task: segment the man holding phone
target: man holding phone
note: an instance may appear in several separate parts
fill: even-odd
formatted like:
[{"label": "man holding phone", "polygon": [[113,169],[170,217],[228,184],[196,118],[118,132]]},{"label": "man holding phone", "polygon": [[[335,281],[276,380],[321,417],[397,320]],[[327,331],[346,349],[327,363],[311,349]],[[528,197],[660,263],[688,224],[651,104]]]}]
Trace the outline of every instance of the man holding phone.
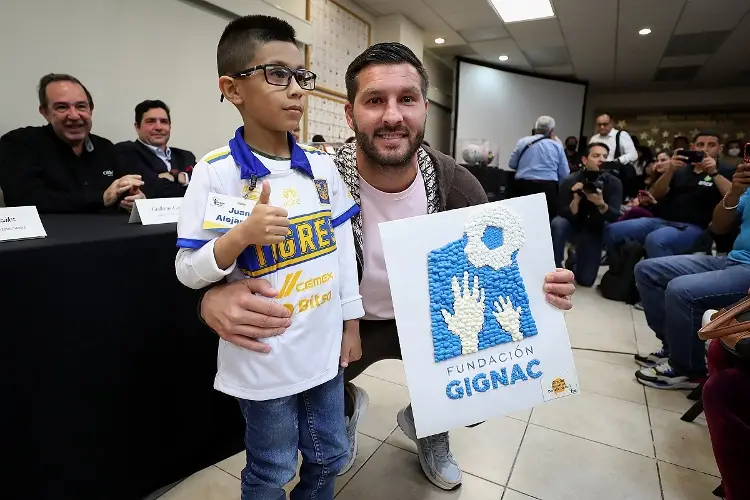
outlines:
[{"label": "man holding phone", "polygon": [[568,267],[573,269],[578,284],[588,287],[592,286],[596,280],[601,259],[602,241],[605,224],[616,221],[620,214],[620,201],[622,197],[622,182],[613,175],[600,170],[609,153],[609,147],[603,143],[590,143],[586,155],[582,157],[583,170],[574,173],[565,178],[560,185],[559,214],[551,223],[554,254],[557,268],[562,268],[566,242],[572,242],[576,247],[575,259],[570,259],[571,263]]},{"label": "man holding phone", "polygon": [[613,254],[622,242],[630,240],[643,244],[648,258],[668,256],[688,252],[710,223],[712,210],[731,187],[732,167],[719,167],[717,160],[722,149],[718,134],[709,130],[696,135],[690,150],[676,150],[671,158],[668,170],[662,174],[649,191],[657,203],[648,207],[655,217],[626,220],[610,225],[605,229],[604,237],[607,250]]}]

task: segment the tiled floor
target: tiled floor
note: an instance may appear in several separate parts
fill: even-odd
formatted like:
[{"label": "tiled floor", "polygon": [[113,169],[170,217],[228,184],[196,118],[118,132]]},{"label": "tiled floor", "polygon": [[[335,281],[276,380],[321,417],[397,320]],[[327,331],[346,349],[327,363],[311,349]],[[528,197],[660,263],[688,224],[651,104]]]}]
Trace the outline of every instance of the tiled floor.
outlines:
[{"label": "tiled floor", "polygon": [[[566,315],[582,391],[580,395],[484,423],[482,433],[463,428],[451,433],[452,450],[464,473],[463,487],[450,493],[438,490],[422,476],[413,445],[396,426],[396,412],[409,401],[403,368],[398,360],[377,363],[355,381],[370,394],[370,407],[361,427],[359,454],[353,470],[336,481],[337,500],[463,499],[468,500],[603,500],[707,500],[719,482],[705,421],[701,416],[693,423],[684,423],[678,418],[691,404],[684,392],[669,392],[645,388],[635,381],[632,353],[652,351],[658,346],[640,311],[601,298],[592,290],[578,290],[574,309]],[[245,460],[241,453],[194,475],[161,496],[160,500],[236,500],[240,498],[239,476]]]}]

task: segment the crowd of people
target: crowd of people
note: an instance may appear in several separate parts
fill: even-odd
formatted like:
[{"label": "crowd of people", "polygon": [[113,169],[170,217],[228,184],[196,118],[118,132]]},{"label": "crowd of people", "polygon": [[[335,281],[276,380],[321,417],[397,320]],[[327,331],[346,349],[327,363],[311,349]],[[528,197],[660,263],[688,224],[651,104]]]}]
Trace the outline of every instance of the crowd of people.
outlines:
[{"label": "crowd of people", "polygon": [[[268,16],[248,16],[230,22],[218,43],[217,62],[221,95],[238,109],[242,122],[234,137],[198,161],[191,152],[170,146],[171,110],[162,100],[146,100],[134,107],[135,140],[116,144],[91,133],[94,102],[90,91],[72,75],[48,74],[39,81],[39,111],[49,124],[12,130],[0,138],[0,184],[7,206],[33,205],[42,213],[82,213],[131,209],[138,198],[184,197],[178,225],[177,277],[187,286],[206,289],[199,306],[201,318],[221,339],[215,388],[238,399],[246,424],[247,463],[242,478],[242,499],[282,499],[284,485],[296,475],[298,449],[303,461],[295,498],[333,498],[333,480],[352,466],[357,454],[357,428],[367,408],[368,394],[351,381],[374,362],[401,356],[378,223],[486,203],[487,197],[479,182],[462,166],[424,142],[429,77],[421,61],[404,44],[374,44],[353,60],[346,73],[347,102],[343,110],[355,137],[332,155],[297,143],[307,92],[315,88],[316,75],[306,68],[291,25]],[[597,117],[597,132],[583,150],[575,137],[556,139],[554,118],[542,116],[510,157],[517,194],[546,193],[557,269],[540,284],[548,301],[560,309],[572,308],[573,276],[582,287],[595,284],[604,248],[614,257],[624,241],[643,244],[647,258],[634,268],[648,323],[665,345],[662,351],[635,359],[644,368],[635,375],[644,384],[666,389],[695,387],[706,374],[703,346],[695,334],[704,310],[723,307],[744,296],[750,286],[750,212],[745,216],[750,176],[741,162],[724,162],[718,136],[709,130],[648,162],[627,133],[613,129],[610,115]],[[420,464],[428,480],[448,491],[461,485],[462,473],[450,450],[448,432],[417,439],[410,405],[398,412],[397,424],[416,445]],[[222,234],[204,228],[203,215],[210,192],[255,201],[251,215]],[[726,257],[686,255],[709,226],[716,233],[740,232],[732,252]],[[314,277],[303,293],[323,284],[316,307],[268,299],[298,293],[287,281],[289,270]],[[709,424],[738,410],[727,406],[713,411]],[[750,437],[739,429],[735,436],[750,444]],[[284,246],[290,238],[308,245]]]},{"label": "crowd of people", "polygon": [[[579,154],[578,139],[569,136],[563,146],[555,136],[553,118],[545,116],[538,118],[532,136],[521,139],[509,160],[509,167],[516,172],[512,193],[517,196],[544,192],[549,206],[555,264],[574,271],[577,284],[590,288],[598,280],[600,265],[607,261],[618,270],[605,285],[606,274],[598,288],[606,298],[609,292],[604,288],[632,285],[641,299],[635,306],[643,310],[648,324],[663,345],[662,350],[633,359],[641,368],[634,373],[638,383],[658,389],[695,389],[705,383],[711,394],[706,412],[716,455],[725,484],[727,498],[750,498],[748,483],[734,465],[750,463],[750,407],[747,389],[750,385],[750,362],[731,352],[720,352],[721,366],[731,368],[721,372],[721,382],[707,383],[706,343],[697,336],[706,312],[730,306],[750,294],[750,211],[745,210],[750,197],[750,163],[737,140],[721,144],[719,134],[709,130],[699,132],[692,140],[676,136],[672,152],[662,151],[654,158],[649,148],[637,147],[628,133],[614,129],[610,114],[601,114],[596,121],[597,132]],[[724,400],[734,390],[742,394],[736,402]],[[730,423],[734,434],[731,443],[724,427]]]}]

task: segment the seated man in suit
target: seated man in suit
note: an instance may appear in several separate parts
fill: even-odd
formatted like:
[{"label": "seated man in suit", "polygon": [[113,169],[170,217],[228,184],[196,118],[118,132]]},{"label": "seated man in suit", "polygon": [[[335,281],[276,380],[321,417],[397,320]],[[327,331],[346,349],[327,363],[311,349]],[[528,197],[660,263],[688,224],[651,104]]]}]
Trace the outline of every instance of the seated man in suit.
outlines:
[{"label": "seated man in suit", "polygon": [[106,139],[91,133],[94,104],[91,94],[79,80],[68,74],[49,74],[42,77],[38,85],[39,110],[49,125],[24,127],[9,132],[0,138],[0,182],[7,206],[35,206],[40,213],[84,213],[116,208],[131,209],[135,199],[145,197],[141,190],[145,182],[137,169],[120,163],[113,144]]},{"label": "seated man in suit", "polygon": [[146,185],[144,191],[149,198],[183,197],[185,193],[191,171],[196,162],[195,156],[189,151],[168,146],[171,129],[171,119],[169,107],[161,100],[145,100],[135,107],[135,129],[139,139],[135,141],[126,141],[116,145],[123,164],[137,167],[143,174]]}]

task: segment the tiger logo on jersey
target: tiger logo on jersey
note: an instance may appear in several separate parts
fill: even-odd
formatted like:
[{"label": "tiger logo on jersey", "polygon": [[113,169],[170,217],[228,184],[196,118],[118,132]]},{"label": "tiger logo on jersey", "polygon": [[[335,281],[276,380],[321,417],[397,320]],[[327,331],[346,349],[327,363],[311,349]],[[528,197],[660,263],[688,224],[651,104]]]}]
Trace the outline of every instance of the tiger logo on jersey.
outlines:
[{"label": "tiger logo on jersey", "polygon": [[330,204],[330,200],[327,182],[325,179],[315,179],[314,181],[318,194],[320,202],[324,204]]}]

